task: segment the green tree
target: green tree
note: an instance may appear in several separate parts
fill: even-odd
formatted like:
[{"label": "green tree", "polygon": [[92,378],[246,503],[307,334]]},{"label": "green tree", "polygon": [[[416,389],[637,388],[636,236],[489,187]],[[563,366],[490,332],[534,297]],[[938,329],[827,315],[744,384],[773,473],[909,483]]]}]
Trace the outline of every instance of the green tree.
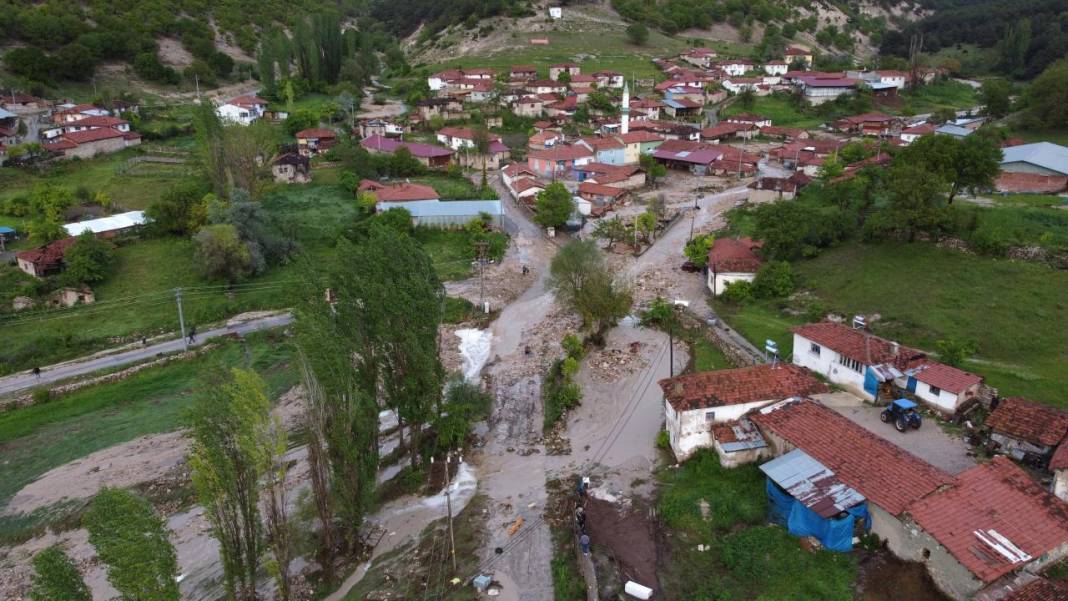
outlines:
[{"label": "green tree", "polygon": [[187,235],[198,230],[207,221],[207,204],[204,200],[209,189],[204,182],[192,179],[170,186],[155,200],[151,202],[146,210],[146,215],[152,219],[152,227],[162,232],[178,235]]},{"label": "green tree", "polygon": [[120,599],[144,601],[178,601],[179,589],[176,579],[178,570],[175,550],[168,537],[169,533],[164,520],[156,515],[149,503],[134,493],[122,489],[105,488],[97,494],[83,518],[83,523],[89,534],[89,539],[101,561],[107,565],[108,582],[120,593]]},{"label": "green tree", "polygon": [[948,365],[955,367],[961,367],[964,361],[976,353],[977,349],[977,345],[972,341],[951,338],[936,341],[936,345],[938,352],[939,360]]},{"label": "green tree", "polygon": [[1014,75],[1021,75],[1026,65],[1026,57],[1031,44],[1032,32],[1030,19],[1024,18],[1006,27],[1003,37],[996,46],[996,50],[999,57],[999,68],[1004,72]]},{"label": "green tree", "polygon": [[259,495],[260,480],[270,469],[275,450],[267,440],[271,431],[270,402],[265,393],[265,385],[256,373],[249,370],[233,369],[229,372],[215,373],[208,379],[205,392],[192,407],[190,419],[193,442],[189,462],[192,469],[192,479],[200,504],[205,507],[212,531],[219,544],[228,598],[240,601],[254,601],[256,597],[256,577],[264,547],[264,542],[260,524]]},{"label": "green tree", "polygon": [[1052,64],[1043,71],[1031,84],[1027,89],[1025,96],[1027,109],[1026,114],[1026,125],[1032,129],[1042,129],[1047,128],[1054,129],[1068,127],[1068,57]]},{"label": "green tree", "polygon": [[408,177],[420,175],[425,171],[424,165],[417,159],[413,156],[408,148],[402,146],[395,151],[390,157],[387,164],[389,175],[396,177]]},{"label": "green tree", "polygon": [[595,336],[600,336],[607,327],[613,325],[630,311],[632,296],[630,290],[611,273],[604,260],[604,255],[592,240],[568,242],[554,257],[551,263],[548,285],[563,304],[580,316],[585,328]]},{"label": "green tree", "polygon": [[891,170],[889,180],[887,209],[880,213],[877,219],[869,219],[874,231],[880,230],[900,233],[911,243],[918,233],[936,233],[947,225],[948,213],[944,201],[948,185],[936,174],[917,165],[904,163],[899,165],[895,164]]},{"label": "green tree", "polygon": [[606,241],[608,245],[608,249],[611,250],[615,243],[625,241],[631,237],[629,229],[619,217],[613,217],[609,219],[600,219],[596,224],[592,233],[595,238]]},{"label": "green tree", "polygon": [[561,182],[553,182],[537,195],[535,203],[535,209],[536,213],[534,217],[535,222],[544,227],[559,227],[565,224],[575,210],[575,204],[570,193]]},{"label": "green tree", "polygon": [[635,218],[633,226],[636,230],[647,242],[651,241],[657,225],[657,218],[655,213],[649,210],[646,210]]},{"label": "green tree", "polygon": [[658,181],[667,175],[667,170],[665,166],[657,161],[651,154],[641,154],[639,157],[639,165],[646,173],[650,184],[656,185]]},{"label": "green tree", "polygon": [[765,256],[772,259],[791,259],[815,256],[821,249],[832,245],[844,238],[856,226],[839,207],[822,207],[795,201],[778,201],[757,206],[752,212],[755,237],[765,242],[762,250]]},{"label": "green tree", "polygon": [[1011,110],[1011,105],[1012,85],[1008,81],[1000,79],[991,79],[983,82],[980,95],[984,108],[985,114],[995,118],[1000,118],[1006,116]]},{"label": "green tree", "polygon": [[918,166],[934,174],[949,185],[947,202],[951,205],[958,192],[962,189],[977,189],[991,186],[1000,171],[1000,164],[1002,153],[996,142],[989,137],[974,135],[961,139],[951,136],[922,136],[903,150],[896,161]]},{"label": "green tree", "polygon": [[643,46],[647,43],[649,35],[649,31],[642,23],[634,23],[626,28],[626,33],[629,41],[634,45]]},{"label": "green tree", "polygon": [[283,129],[289,136],[293,136],[298,132],[303,130],[317,127],[319,124],[319,115],[307,109],[298,109],[288,114],[287,118],[283,121]]},{"label": "green tree", "polygon": [[715,235],[711,233],[705,234],[698,234],[688,241],[684,248],[684,254],[688,260],[696,266],[702,268],[707,266],[709,253],[715,240]]},{"label": "green tree", "polygon": [[252,257],[248,247],[240,238],[236,228],[229,224],[215,224],[204,226],[194,237],[197,247],[196,256],[202,270],[207,277],[222,277],[232,284],[248,276],[252,268]]},{"label": "green tree", "polygon": [[97,282],[105,279],[113,263],[113,247],[109,242],[96,238],[92,232],[86,231],[79,235],[75,241],[67,250],[64,257],[66,268],[64,276],[71,282],[76,284]]},{"label": "green tree", "polygon": [[752,291],[756,298],[770,299],[787,297],[795,291],[796,281],[789,262],[783,261],[771,261],[760,267],[753,282]]},{"label": "green tree", "polygon": [[92,601],[92,595],[73,562],[59,546],[51,546],[37,553],[32,560],[34,571],[29,597],[31,601]]},{"label": "green tree", "polygon": [[756,101],[756,97],[755,93],[751,87],[745,87],[742,91],[738,93],[736,102],[743,108],[750,111],[755,105]]}]

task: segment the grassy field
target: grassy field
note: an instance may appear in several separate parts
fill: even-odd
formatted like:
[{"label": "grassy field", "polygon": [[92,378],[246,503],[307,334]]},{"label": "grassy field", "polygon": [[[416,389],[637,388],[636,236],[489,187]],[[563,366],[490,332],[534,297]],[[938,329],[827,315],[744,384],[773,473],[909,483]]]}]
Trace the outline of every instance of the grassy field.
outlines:
[{"label": "grassy field", "polygon": [[[265,378],[273,399],[297,383],[296,370],[289,368],[294,354],[291,345],[284,339],[266,333],[249,336],[246,343],[226,342],[219,348],[201,356],[146,370],[119,382],[87,388],[45,403],[0,413],[0,451],[4,458],[0,473],[0,506],[4,505],[21,488],[49,470],[102,449],[129,441],[144,435],[171,431],[183,426],[185,411],[200,392],[201,378],[209,366],[250,366]],[[13,530],[24,528],[35,520],[0,518],[0,540],[14,535]]]},{"label": "grassy field", "polygon": [[[667,531],[668,559],[662,562],[661,583],[670,598],[705,599],[795,599],[850,600],[857,571],[855,560],[851,555],[824,551],[810,552],[803,549],[797,540],[780,527],[764,525],[767,508],[764,477],[754,464],[731,469],[722,468],[714,452],[701,450],[678,469],[660,471],[658,476],[660,487],[658,507]],[[695,549],[698,544],[710,545],[710,549],[702,552]],[[702,515],[702,502],[707,503],[707,515]]]},{"label": "grassy field", "polygon": [[1015,130],[1011,133],[1014,137],[1018,137],[1028,142],[1041,142],[1046,141],[1064,146],[1068,146],[1068,129],[1052,129],[1048,130],[1040,130],[1036,131],[1028,130]]},{"label": "grassy field", "polygon": [[[576,55],[584,57],[579,63],[585,73],[605,69],[618,71],[627,77],[650,78],[659,76],[660,72],[651,61],[652,58],[677,54],[687,47],[686,43],[651,29],[648,42],[643,46],[636,46],[627,41],[623,27],[618,27],[596,32],[555,31],[532,33],[514,32],[510,34],[512,43],[505,49],[486,55],[468,56],[429,66],[434,71],[443,68],[484,66],[506,71],[512,65],[533,65],[538,68],[540,76],[547,77],[549,64],[575,60]],[[530,46],[529,38],[549,38],[549,46]]]},{"label": "grassy field", "polygon": [[734,103],[724,111],[724,117],[742,113],[751,113],[771,118],[774,126],[791,127],[805,129],[815,128],[828,120],[827,118],[803,112],[790,98],[783,95],[757,97],[752,108],[748,109],[743,108],[738,102]]},{"label": "grassy field", "polygon": [[[793,264],[803,283],[830,311],[843,315],[864,314],[881,316],[870,325],[877,334],[926,351],[936,351],[938,340],[951,339],[975,341],[978,352],[964,367],[983,376],[1004,395],[1020,395],[1068,409],[1068,378],[1063,367],[1068,359],[1068,273],[1037,264],[971,255],[920,244],[886,244],[852,244],[826,251],[817,258]],[[756,303],[739,309],[716,304],[726,321],[759,347],[769,337],[777,340],[784,358],[791,354],[790,327],[803,322],[803,317],[784,314],[776,303]]]},{"label": "grassy field", "polygon": [[922,86],[913,92],[907,92],[900,94],[903,101],[902,112],[914,114],[930,113],[943,108],[958,110],[971,109],[980,103],[977,91],[969,85],[949,80],[945,80],[933,84]]}]

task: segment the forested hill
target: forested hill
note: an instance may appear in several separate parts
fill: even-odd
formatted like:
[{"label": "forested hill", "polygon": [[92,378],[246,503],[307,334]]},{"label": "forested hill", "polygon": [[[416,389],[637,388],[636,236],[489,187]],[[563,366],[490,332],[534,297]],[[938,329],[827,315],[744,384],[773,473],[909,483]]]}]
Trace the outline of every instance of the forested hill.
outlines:
[{"label": "forested hill", "polygon": [[329,11],[348,17],[357,15],[366,5],[366,0],[84,0],[47,0],[41,3],[22,0],[0,0],[0,11],[4,24],[0,28],[0,48],[6,49],[4,60],[7,71],[34,81],[63,80],[88,81],[97,65],[105,61],[129,62],[143,78],[172,84],[178,75],[159,59],[160,39],[170,38],[180,41],[181,47],[193,58],[192,71],[201,71],[201,79],[228,76],[234,68],[234,56],[253,56],[262,35],[273,27],[289,27],[299,20],[313,14]]},{"label": "forested hill", "polygon": [[883,41],[882,53],[907,56],[910,38],[916,33],[924,34],[924,51],[932,52],[962,44],[996,49],[998,63],[995,68],[1004,74],[1022,78],[1033,78],[1053,62],[1068,55],[1068,0],[928,0],[937,10],[931,15],[900,31],[888,32]]}]

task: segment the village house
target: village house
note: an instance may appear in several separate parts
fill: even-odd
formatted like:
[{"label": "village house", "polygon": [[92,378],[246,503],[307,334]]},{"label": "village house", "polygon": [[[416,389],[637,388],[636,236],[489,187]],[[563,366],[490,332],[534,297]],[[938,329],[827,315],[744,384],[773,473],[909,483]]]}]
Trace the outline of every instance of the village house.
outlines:
[{"label": "village house", "polygon": [[447,167],[451,162],[454,152],[449,149],[433,145],[417,143],[410,143],[391,138],[385,138],[381,136],[372,136],[360,141],[361,146],[370,152],[376,154],[394,154],[399,148],[406,148],[415,159],[428,168],[434,169]]},{"label": "village house", "polygon": [[549,68],[549,79],[554,81],[558,80],[561,74],[566,72],[570,76],[578,75],[582,72],[580,66],[574,63],[567,62],[551,65]]},{"label": "village house", "polygon": [[690,49],[680,55],[680,59],[701,68],[706,69],[710,67],[712,63],[718,56],[717,52],[712,49],[704,47]]},{"label": "village house", "polygon": [[760,134],[768,138],[790,142],[807,139],[811,136],[806,130],[795,128],[776,126],[760,127]]},{"label": "village house", "polygon": [[801,186],[792,178],[763,177],[747,185],[748,192],[747,199],[749,203],[759,203],[780,200],[792,200]]},{"label": "village house", "polygon": [[700,448],[714,448],[726,468],[754,461],[764,456],[766,445],[761,437],[755,436],[744,442],[719,440],[713,429],[717,426],[726,426],[732,436],[736,427],[743,432],[747,429],[739,424],[749,412],[784,399],[829,391],[827,387],[803,369],[789,364],[761,364],[749,367],[694,373],[663,379],[658,382],[664,394],[666,428],[673,453],[678,461],[684,461]]},{"label": "village house", "polygon": [[[587,171],[585,181],[589,182],[627,190],[639,189],[645,186],[647,180],[645,171],[636,165],[616,166],[591,163],[576,169]],[[592,165],[598,165],[592,169]]]},{"label": "village house", "polygon": [[242,95],[216,107],[216,113],[221,120],[242,125],[249,125],[254,121],[262,117],[267,109],[269,102],[254,95]]},{"label": "village house", "polygon": [[773,123],[771,118],[749,113],[741,113],[726,117],[725,120],[728,123],[752,125],[758,128],[770,127]]},{"label": "village house", "polygon": [[759,92],[758,88],[763,84],[763,79],[755,77],[750,77],[732,76],[724,80],[720,83],[726,91],[734,95],[739,94],[747,90],[751,90],[755,93]]},{"label": "village house", "polygon": [[945,415],[951,415],[968,407],[978,395],[982,380],[981,376],[940,363],[929,360],[918,365],[910,366],[904,370],[905,379],[904,388],[922,402]]},{"label": "village house", "polygon": [[724,73],[730,76],[737,77],[742,76],[746,73],[755,69],[756,65],[753,61],[746,59],[729,59],[717,62],[715,66]]},{"label": "village house", "polygon": [[543,116],[544,111],[545,101],[536,96],[524,96],[515,101],[512,107],[512,111],[518,116],[523,117],[538,118]]},{"label": "village house", "polygon": [[843,95],[856,93],[859,80],[845,77],[840,74],[813,73],[800,76],[795,80],[795,84],[799,86],[804,100],[810,104],[817,105],[833,100]]},{"label": "village house", "polygon": [[800,62],[804,63],[806,70],[811,69],[814,58],[812,51],[797,47],[788,47],[784,52],[782,59],[782,61],[790,65]]},{"label": "village house", "polygon": [[1068,581],[1058,580],[1052,580],[1045,578],[1032,576],[1029,581],[1011,590],[1007,596],[1002,597],[1001,601],[1060,601],[1068,598]]},{"label": "village house", "polygon": [[333,130],[322,128],[312,128],[296,132],[295,136],[298,146],[298,153],[304,156],[312,157],[328,150],[337,144],[337,134]]},{"label": "village house", "polygon": [[1054,477],[1052,485],[1052,490],[1057,497],[1064,501],[1068,501],[1068,444],[1059,444],[1048,464],[1048,470],[1053,473]]},{"label": "village house", "polygon": [[515,82],[525,82],[537,78],[538,73],[536,66],[524,65],[517,66],[511,66],[509,73],[509,80]]},{"label": "village house", "polygon": [[431,91],[436,92],[455,86],[464,80],[483,81],[492,81],[494,74],[493,69],[483,68],[473,68],[469,69],[449,69],[432,74],[427,79],[428,86]]},{"label": "village house", "polygon": [[109,111],[91,104],[61,104],[56,107],[57,110],[52,114],[53,123],[62,124],[78,121],[88,117],[106,117],[111,115]]},{"label": "village house", "polygon": [[747,152],[740,148],[729,145],[720,145],[715,147],[722,153],[709,166],[709,172],[716,175],[725,176],[749,177],[757,174],[760,155]]},{"label": "village house", "polygon": [[565,97],[561,100],[545,105],[545,112],[548,117],[558,119],[571,119],[578,107],[578,97],[572,94]]},{"label": "village house", "polygon": [[594,155],[592,151],[584,145],[577,144],[573,145],[557,144],[543,150],[533,150],[528,154],[527,167],[542,177],[554,179],[561,178],[570,178],[575,168],[593,161]]},{"label": "village house", "polygon": [[559,132],[552,130],[544,130],[536,133],[528,138],[528,148],[534,150],[550,148],[559,142],[563,142],[563,135]]},{"label": "village house", "polygon": [[369,192],[374,195],[376,202],[376,212],[382,212],[392,207],[383,207],[381,203],[397,203],[423,201],[435,201],[439,199],[439,195],[433,187],[427,185],[412,183],[407,181],[384,184],[373,180],[365,179],[358,184],[357,192]]},{"label": "village house", "polygon": [[1068,431],[1068,412],[1043,404],[1020,397],[1007,397],[999,400],[996,406],[987,418],[985,425],[990,431],[990,440],[997,445],[996,451],[1007,455],[1017,460],[1040,465],[1046,465],[1059,445],[1063,442]]},{"label": "village house", "polygon": [[416,103],[420,119],[424,121],[429,121],[435,118],[440,118],[444,120],[452,120],[467,119],[470,115],[464,111],[463,103],[460,99],[447,97],[438,97],[421,100]]},{"label": "village house", "polygon": [[1068,554],[1068,506],[1040,487],[1032,478],[1005,458],[996,458],[953,477],[820,404],[810,400],[787,400],[758,410],[751,415],[774,456],[782,456],[798,448],[827,468],[836,478],[865,498],[871,531],[886,543],[892,553],[903,560],[923,563],[939,589],[953,599],[964,601],[983,589],[1008,580],[1021,571],[1035,572]]},{"label": "village house", "polygon": [[43,112],[51,108],[51,102],[31,95],[13,92],[6,94],[0,94],[0,107],[18,115],[26,115]]},{"label": "village house", "polygon": [[779,60],[774,60],[766,63],[763,67],[765,73],[771,76],[780,77],[786,74],[789,70],[789,63]]},{"label": "village house", "polygon": [[615,138],[606,136],[587,136],[579,139],[575,144],[584,146],[594,153],[594,161],[600,163],[615,165],[623,165],[625,162],[625,145]]},{"label": "village house", "polygon": [[696,175],[703,175],[710,172],[712,163],[723,155],[723,151],[714,146],[688,140],[668,139],[655,149],[651,155],[658,162],[670,169],[687,170]]},{"label": "village house", "polygon": [[652,132],[639,130],[640,131],[631,131],[625,134],[616,134],[614,138],[624,145],[624,153],[623,164],[639,164],[641,154],[648,154],[655,150],[664,141],[663,137]]},{"label": "village house", "polygon": [[288,152],[281,154],[272,161],[271,166],[272,175],[276,183],[307,183],[311,181],[310,170],[310,161],[307,156],[303,156],[295,152]]},{"label": "village house", "polygon": [[1022,173],[1060,177],[1068,175],[1068,147],[1048,142],[1035,143],[1018,145],[1002,149],[1003,157],[1001,163],[1001,169],[1003,173]]},{"label": "village house", "polygon": [[16,253],[16,261],[19,269],[31,276],[42,278],[60,272],[64,267],[65,253],[76,240],[72,236],[47,243],[39,247]]},{"label": "village house", "polygon": [[458,228],[484,215],[489,215],[496,226],[500,227],[503,210],[500,200],[466,200],[440,201],[438,194],[432,187],[408,182],[384,184],[370,180],[364,180],[360,183],[359,190],[374,193],[376,200],[376,212],[383,212],[396,208],[404,209],[411,215],[413,226],[444,228]]},{"label": "village house", "polygon": [[936,130],[936,126],[930,123],[925,122],[920,124],[910,126],[903,129],[899,134],[899,138],[904,145],[910,144],[921,137],[928,135],[932,135]]},{"label": "village house", "polygon": [[62,134],[41,145],[48,151],[54,153],[59,158],[67,159],[76,157],[85,159],[104,154],[110,154],[141,143],[141,135],[135,132],[123,131],[106,127]]},{"label": "village house", "polygon": [[629,105],[631,109],[631,118],[635,120],[638,110],[648,119],[656,120],[660,118],[660,111],[664,104],[655,98],[638,98],[630,101]]},{"label": "village house", "polygon": [[881,113],[866,113],[864,114],[844,117],[834,122],[833,126],[836,131],[848,134],[856,134],[868,136],[887,137],[893,135],[894,131],[900,128],[901,122],[899,118]]},{"label": "village house", "polygon": [[751,124],[747,124],[727,122],[722,122],[713,126],[700,130],[701,141],[706,143],[717,144],[733,138],[751,139],[756,136],[759,132],[758,128]]},{"label": "village house", "polygon": [[545,186],[532,176],[524,176],[516,179],[509,188],[513,198],[532,206],[538,194],[545,190]]},{"label": "village house", "polygon": [[87,286],[83,285],[76,288],[72,287],[63,287],[53,292],[48,298],[46,304],[54,307],[69,308],[79,304],[91,304],[95,302],[95,293]]},{"label": "village house", "polygon": [[623,188],[599,184],[591,181],[584,181],[577,187],[578,197],[591,203],[591,214],[595,216],[603,215],[605,211],[614,208],[616,204],[624,200],[629,192]]},{"label": "village house", "polygon": [[762,261],[756,252],[762,246],[761,242],[753,240],[747,237],[739,238],[716,238],[708,253],[707,272],[707,285],[713,296],[719,296],[724,292],[729,284],[740,281],[752,282],[761,266]]},{"label": "village house", "polygon": [[7,111],[6,109],[0,108],[0,145],[14,145],[19,143],[22,137],[19,132],[21,121],[19,117],[15,113]]},{"label": "village house", "polygon": [[567,92],[568,88],[567,84],[562,83],[555,80],[532,80],[525,85],[525,89],[531,93],[536,94],[563,94]]},{"label": "village house", "polygon": [[361,139],[376,135],[387,137],[394,137],[399,138],[404,134],[410,132],[410,127],[404,124],[380,118],[364,119],[358,123],[356,132]]},{"label": "village house", "polygon": [[697,142],[700,138],[700,130],[696,125],[676,122],[649,119],[636,122],[630,124],[630,129],[634,131],[647,131],[652,132],[661,136],[666,140],[680,140]]},{"label": "village house", "polygon": [[[593,75],[599,87],[604,88],[622,88],[624,85],[624,75],[618,72],[609,70],[602,70],[594,73]],[[574,82],[574,77],[571,81]]]}]

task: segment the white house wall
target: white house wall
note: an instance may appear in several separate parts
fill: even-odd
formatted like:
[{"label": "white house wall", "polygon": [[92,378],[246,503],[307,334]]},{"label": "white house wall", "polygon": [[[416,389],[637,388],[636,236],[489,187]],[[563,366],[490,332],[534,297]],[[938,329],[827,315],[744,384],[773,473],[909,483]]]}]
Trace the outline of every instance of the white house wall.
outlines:
[{"label": "white house wall", "polygon": [[[754,401],[754,402],[696,409],[680,412],[675,411],[669,402],[665,400],[665,420],[672,448],[678,460],[683,461],[700,448],[713,448],[714,442],[711,431],[711,425],[735,421],[751,411],[772,404],[776,399]],[[705,416],[709,413],[714,413],[711,421]]]},{"label": "white house wall", "polygon": [[866,400],[874,400],[873,396],[864,390],[864,374],[856,372],[849,368],[839,363],[839,354],[823,345],[820,345],[820,355],[815,355],[811,349],[812,341],[800,335],[795,333],[793,349],[793,363],[806,368],[822,375],[832,382],[847,388],[852,392]]},{"label": "white house wall", "polygon": [[739,281],[745,281],[752,282],[755,278],[755,273],[721,272],[715,273],[710,269],[708,272],[707,284],[710,291],[716,296],[722,295],[728,284]]}]

